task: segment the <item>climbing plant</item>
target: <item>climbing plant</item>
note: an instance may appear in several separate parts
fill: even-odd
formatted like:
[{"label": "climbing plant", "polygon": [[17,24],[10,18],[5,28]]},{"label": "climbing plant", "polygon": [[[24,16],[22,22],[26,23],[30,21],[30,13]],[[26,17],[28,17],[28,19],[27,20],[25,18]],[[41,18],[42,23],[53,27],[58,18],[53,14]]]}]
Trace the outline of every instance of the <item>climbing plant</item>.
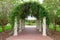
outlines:
[{"label": "climbing plant", "polygon": [[33,16],[40,20],[43,20],[41,19],[45,16],[47,20],[48,21],[49,21],[48,18],[49,20],[48,16],[48,12],[44,9],[46,8],[42,7],[40,3],[34,2],[26,2],[24,3],[23,3],[19,5],[17,5],[11,13],[11,22],[14,23],[15,16],[19,16],[20,19],[24,19],[29,15]]}]

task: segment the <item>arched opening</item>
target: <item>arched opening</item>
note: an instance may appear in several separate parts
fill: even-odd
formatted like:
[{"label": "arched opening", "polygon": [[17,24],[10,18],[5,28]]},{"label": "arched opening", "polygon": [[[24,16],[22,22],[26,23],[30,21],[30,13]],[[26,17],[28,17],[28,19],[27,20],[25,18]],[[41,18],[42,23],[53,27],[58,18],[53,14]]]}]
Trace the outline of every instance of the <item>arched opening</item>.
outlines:
[{"label": "arched opening", "polygon": [[29,15],[26,19],[25,17],[25,27],[31,27],[31,26],[36,28],[36,18],[33,16]]},{"label": "arched opening", "polygon": [[[13,11],[11,13],[11,25],[13,26],[14,30],[14,35],[17,35],[17,30],[21,31],[22,30],[24,29],[25,24],[23,22],[25,21],[25,17],[26,18],[30,15],[35,17],[37,21],[36,26],[37,24],[37,28],[40,32],[41,30],[41,26],[43,30],[42,29],[42,33],[45,37],[46,35],[46,24],[49,24],[47,23],[48,19],[48,14],[45,9],[45,8],[40,5],[39,3],[35,2],[27,2],[22,4],[21,4],[15,7]],[[18,25],[18,23],[19,23],[19,24]]]}]

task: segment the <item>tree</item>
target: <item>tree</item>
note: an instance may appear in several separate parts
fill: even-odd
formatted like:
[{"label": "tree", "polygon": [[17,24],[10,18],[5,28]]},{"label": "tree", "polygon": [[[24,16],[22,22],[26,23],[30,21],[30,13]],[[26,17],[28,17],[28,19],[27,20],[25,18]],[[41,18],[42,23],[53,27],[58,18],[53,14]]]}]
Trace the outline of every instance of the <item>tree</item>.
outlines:
[{"label": "tree", "polygon": [[[57,18],[60,14],[58,11],[59,9],[60,11],[60,0],[44,0],[44,1],[43,5],[48,12],[50,16],[49,17],[51,24],[52,22],[54,26],[54,30],[53,34],[55,34],[56,30],[56,23],[57,25],[56,21],[60,20]],[[54,38],[55,40],[55,35]],[[58,14],[58,15],[57,16],[57,14]],[[52,19],[52,20],[51,21],[51,19]]]},{"label": "tree", "polygon": [[7,13],[6,9],[6,5],[5,7],[4,2],[0,2],[0,6],[1,4],[0,8],[1,12],[0,10],[0,23],[2,27],[2,40],[6,40],[5,37],[6,33],[5,35],[5,29],[4,28],[6,27],[4,27],[8,22],[7,14],[6,11]]},{"label": "tree", "polygon": [[[56,17],[58,16],[57,13],[58,9],[60,9],[59,3],[60,5],[60,0],[44,0],[44,1],[43,5],[48,12],[50,16],[49,19],[50,17],[50,22],[54,24],[54,34],[56,31]],[[51,19],[52,19],[52,20],[51,21]]]}]

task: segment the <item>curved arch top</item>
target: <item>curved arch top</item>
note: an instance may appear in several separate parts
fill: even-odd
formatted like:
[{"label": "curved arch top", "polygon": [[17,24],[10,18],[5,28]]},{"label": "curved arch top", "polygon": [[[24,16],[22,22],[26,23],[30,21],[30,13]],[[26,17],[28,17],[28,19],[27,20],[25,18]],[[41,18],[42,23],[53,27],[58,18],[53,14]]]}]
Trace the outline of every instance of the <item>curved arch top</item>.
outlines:
[{"label": "curved arch top", "polygon": [[15,7],[13,11],[12,12],[14,16],[18,16],[19,14],[19,17],[23,19],[27,17],[27,16],[31,14],[31,16],[33,16],[37,18],[38,19],[39,19],[47,15],[47,13],[44,7],[42,7],[40,3],[36,2],[26,2],[24,3],[19,5]]}]

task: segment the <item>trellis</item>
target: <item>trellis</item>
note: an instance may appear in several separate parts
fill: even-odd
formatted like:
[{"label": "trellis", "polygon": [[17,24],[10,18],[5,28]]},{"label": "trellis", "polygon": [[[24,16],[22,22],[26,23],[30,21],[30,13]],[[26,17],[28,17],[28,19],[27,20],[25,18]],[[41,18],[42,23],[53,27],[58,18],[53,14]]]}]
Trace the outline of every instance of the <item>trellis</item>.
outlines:
[{"label": "trellis", "polygon": [[[38,20],[41,20],[46,28],[46,23],[49,24],[49,23],[47,23],[47,21],[49,21],[49,18],[48,18],[48,12],[46,12],[45,8],[41,6],[42,5],[36,2],[26,2],[15,7],[11,13],[10,16],[11,16],[11,24],[12,24],[12,26],[14,26],[14,23],[16,21],[15,19],[17,18],[18,19],[18,21],[22,19],[24,20],[29,15],[36,17]],[[45,34],[42,35],[46,35],[46,32],[44,32]],[[45,18],[44,20],[43,18]],[[44,31],[45,29],[43,30]],[[45,22],[46,21],[46,23]],[[15,21],[14,21],[15,20]],[[43,20],[43,21],[42,20]],[[15,24],[16,25],[16,24]]]}]

